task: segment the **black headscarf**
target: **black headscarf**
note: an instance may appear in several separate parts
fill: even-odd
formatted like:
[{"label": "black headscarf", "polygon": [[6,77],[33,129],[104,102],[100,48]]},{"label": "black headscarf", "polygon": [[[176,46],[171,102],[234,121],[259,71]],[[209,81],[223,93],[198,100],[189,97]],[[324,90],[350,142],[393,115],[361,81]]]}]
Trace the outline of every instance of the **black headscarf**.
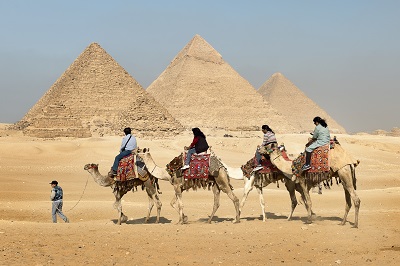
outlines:
[{"label": "black headscarf", "polygon": [[192,133],[193,131],[194,136],[199,136],[204,138],[205,140],[206,138],[206,137],[202,131],[198,128],[192,128]]},{"label": "black headscarf", "polygon": [[318,116],[314,118],[313,121],[314,123],[317,122],[322,126],[326,128],[328,126],[325,120],[320,117],[318,117]]}]

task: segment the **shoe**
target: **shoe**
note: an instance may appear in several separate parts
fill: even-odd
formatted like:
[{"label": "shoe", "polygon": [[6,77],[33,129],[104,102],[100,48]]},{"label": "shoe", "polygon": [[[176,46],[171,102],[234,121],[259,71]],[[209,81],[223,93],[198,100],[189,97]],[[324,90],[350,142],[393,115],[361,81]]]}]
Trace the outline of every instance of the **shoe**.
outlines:
[{"label": "shoe", "polygon": [[66,217],[65,223],[69,223],[69,219],[67,218]]},{"label": "shoe", "polygon": [[302,171],[305,171],[311,169],[311,166],[307,164],[305,164],[304,166],[303,164]]},{"label": "shoe", "polygon": [[184,165],[181,169],[181,170],[185,170],[189,168],[189,165]]},{"label": "shoe", "polygon": [[263,166],[259,165],[257,166],[253,169],[253,172],[259,171],[259,170],[263,169]]},{"label": "shoe", "polygon": [[109,177],[113,177],[117,175],[117,172],[115,170],[111,169],[108,174]]}]

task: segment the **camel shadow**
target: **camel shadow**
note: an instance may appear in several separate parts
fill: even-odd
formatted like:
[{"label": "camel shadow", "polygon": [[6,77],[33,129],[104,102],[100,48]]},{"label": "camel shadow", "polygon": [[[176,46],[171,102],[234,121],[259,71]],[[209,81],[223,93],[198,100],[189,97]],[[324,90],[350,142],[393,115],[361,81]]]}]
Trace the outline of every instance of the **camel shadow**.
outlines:
[{"label": "camel shadow", "polygon": [[[232,218],[222,218],[217,216],[213,216],[211,223],[212,222],[232,222],[236,219]],[[209,217],[207,218],[201,218],[197,220],[197,222],[206,223],[208,222]]]},{"label": "camel shadow", "polygon": [[[265,213],[267,221],[268,219],[279,220],[283,220],[287,219],[287,216],[283,215],[278,215],[274,213],[268,212],[266,212],[267,213]],[[261,214],[259,217],[242,217],[239,219],[243,220],[248,221],[261,220],[262,222],[263,217]]]},{"label": "camel shadow", "polygon": [[[340,217],[335,216],[325,217],[315,215],[314,217],[313,215],[313,221],[327,221],[325,220],[332,221],[336,221],[340,224],[342,222],[342,218]],[[348,223],[352,226],[356,225],[355,224],[355,222],[352,222],[347,220],[346,223]]]},{"label": "camel shadow", "polygon": [[[147,223],[145,223],[145,218],[143,217],[144,218],[130,219],[124,223],[129,224],[156,224],[156,217],[151,217]],[[172,222],[172,220],[167,219],[163,217],[160,217],[159,224],[168,224]],[[117,224],[118,219],[112,219],[111,222],[114,222],[112,223]]]},{"label": "camel shadow", "polygon": [[[312,216],[312,221],[336,221],[340,223],[343,220],[339,217],[333,216],[330,217],[326,217],[315,215]],[[284,215],[277,214],[269,212],[266,212],[266,220],[270,219],[271,220],[287,220],[288,216]],[[293,221],[300,221],[304,223],[305,224],[309,224],[308,217],[292,216],[291,220],[288,222]],[[239,219],[243,220],[248,221],[253,221],[258,220],[262,221],[263,218],[261,214],[260,216],[246,217],[242,217]],[[354,225],[354,222],[347,221],[349,224]]]}]

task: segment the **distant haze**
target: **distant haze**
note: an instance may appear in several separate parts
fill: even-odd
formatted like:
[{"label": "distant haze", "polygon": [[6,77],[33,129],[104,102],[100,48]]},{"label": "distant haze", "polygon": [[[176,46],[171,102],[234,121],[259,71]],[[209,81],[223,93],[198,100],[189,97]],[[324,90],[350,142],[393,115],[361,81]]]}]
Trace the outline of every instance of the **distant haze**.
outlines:
[{"label": "distant haze", "polygon": [[398,102],[400,95],[398,76],[400,57],[400,34],[399,1],[203,1],[114,1],[28,1],[0,1],[1,40],[0,45],[0,123],[15,123],[26,114],[90,43],[97,42],[133,77],[146,89],[162,73],[176,55],[190,40],[195,34],[200,34],[221,54],[222,58],[257,89],[274,73],[280,72],[349,132],[370,132],[377,129],[390,130],[394,127],[400,127],[400,106]]}]

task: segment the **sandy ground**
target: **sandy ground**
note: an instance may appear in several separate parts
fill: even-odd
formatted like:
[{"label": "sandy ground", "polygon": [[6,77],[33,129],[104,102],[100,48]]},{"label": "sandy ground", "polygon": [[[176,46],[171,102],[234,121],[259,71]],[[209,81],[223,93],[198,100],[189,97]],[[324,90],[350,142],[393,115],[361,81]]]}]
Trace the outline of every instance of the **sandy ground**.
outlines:
[{"label": "sandy ground", "polygon": [[[0,129],[0,265],[166,265],[274,265],[278,264],[355,265],[397,265],[400,258],[400,236],[399,232],[400,210],[400,138],[370,135],[337,135],[343,146],[362,162],[357,169],[358,187],[357,192],[361,200],[359,229],[351,228],[354,221],[354,209],[350,211],[347,225],[339,226],[345,207],[344,193],[341,186],[334,185],[331,190],[324,189],[322,195],[312,194],[313,208],[317,215],[313,224],[306,224],[306,210],[302,204],[297,207],[292,221],[285,220],[290,210],[290,200],[284,184],[272,184],[264,189],[267,221],[262,223],[260,206],[256,190],[252,191],[243,209],[240,224],[233,224],[234,206],[225,193],[221,197],[221,205],[211,224],[205,223],[212,210],[213,196],[211,191],[204,190],[185,192],[183,196],[185,211],[189,219],[188,225],[177,225],[178,215],[169,204],[173,196],[173,187],[166,181],[160,181],[162,208],[160,224],[155,224],[155,208],[149,224],[143,224],[147,210],[148,202],[146,193],[142,191],[129,192],[123,199],[124,213],[129,216],[128,222],[119,226],[115,224],[117,213],[113,208],[114,197],[110,188],[100,187],[83,168],[86,163],[98,163],[101,174],[106,174],[120,145],[121,137],[112,137],[81,139],[37,139],[24,137],[19,133],[10,133]],[[242,133],[232,132],[233,137],[224,139],[223,132],[205,131],[213,150],[229,166],[238,167],[251,158],[255,148],[261,141],[261,132]],[[153,157],[159,166],[164,166],[191,141],[191,135],[187,133],[171,139],[138,140],[140,148],[150,147]],[[57,179],[64,190],[64,212],[72,222],[52,224],[51,219],[50,180]],[[284,142],[288,151],[294,156],[301,152],[308,135],[277,135],[279,142]],[[243,180],[232,180],[235,195],[241,200],[243,192]]]}]

